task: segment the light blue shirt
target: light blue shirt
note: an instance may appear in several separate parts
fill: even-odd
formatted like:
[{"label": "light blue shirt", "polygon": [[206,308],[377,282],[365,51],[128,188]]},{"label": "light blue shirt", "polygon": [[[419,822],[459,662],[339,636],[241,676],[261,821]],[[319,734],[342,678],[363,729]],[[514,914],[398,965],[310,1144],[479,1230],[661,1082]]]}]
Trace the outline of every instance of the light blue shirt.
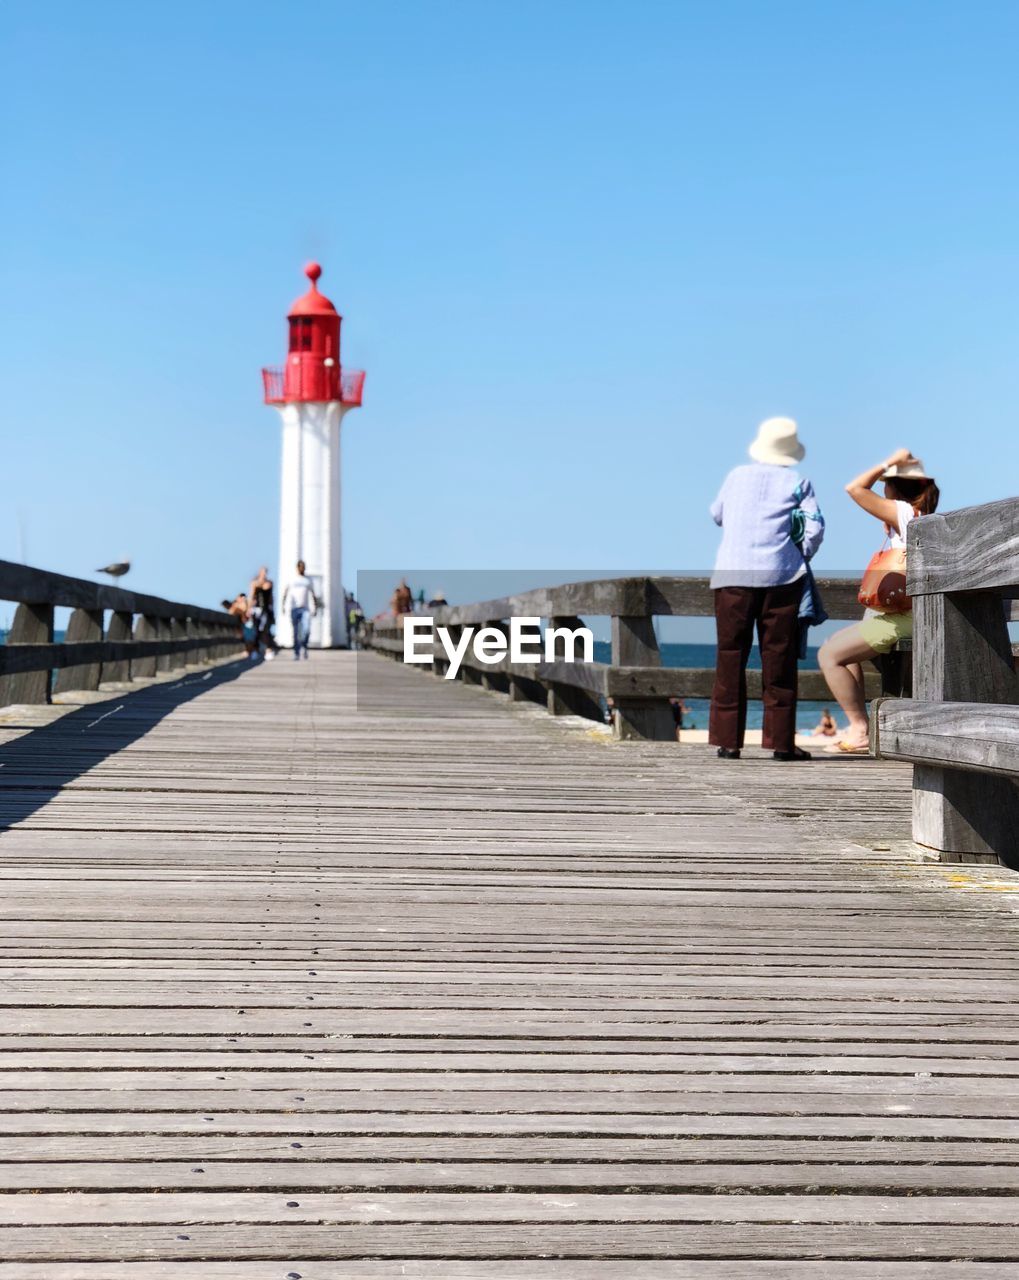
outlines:
[{"label": "light blue shirt", "polygon": [[811,484],[793,468],[772,464],[750,463],[735,468],[728,474],[710,510],[714,521],[722,527],[723,534],[710,584],[713,589],[728,586],[763,587],[787,584],[799,579],[806,573],[806,564],[820,547],[824,534],[824,520]]}]

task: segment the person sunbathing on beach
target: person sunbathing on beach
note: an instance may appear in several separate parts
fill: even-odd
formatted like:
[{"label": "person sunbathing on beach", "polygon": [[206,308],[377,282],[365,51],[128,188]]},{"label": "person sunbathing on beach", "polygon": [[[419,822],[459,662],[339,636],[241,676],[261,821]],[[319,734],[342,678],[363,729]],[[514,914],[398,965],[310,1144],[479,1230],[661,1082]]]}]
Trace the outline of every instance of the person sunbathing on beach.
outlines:
[{"label": "person sunbathing on beach", "polygon": [[[862,662],[891,651],[899,641],[912,637],[913,622],[912,607],[904,589],[905,539],[906,527],[913,519],[936,512],[940,494],[937,484],[910,450],[903,447],[847,484],[846,491],[856,504],[883,524],[892,551],[901,553],[899,570],[886,575],[887,585],[880,579],[873,585],[879,596],[876,606],[867,608],[861,622],[839,630],[822,645],[817,658],[831,692],[848,718],[849,724],[842,739],[825,750],[847,754],[869,754],[869,726],[865,700]],[[879,478],[885,480],[883,498],[872,491]]]}]

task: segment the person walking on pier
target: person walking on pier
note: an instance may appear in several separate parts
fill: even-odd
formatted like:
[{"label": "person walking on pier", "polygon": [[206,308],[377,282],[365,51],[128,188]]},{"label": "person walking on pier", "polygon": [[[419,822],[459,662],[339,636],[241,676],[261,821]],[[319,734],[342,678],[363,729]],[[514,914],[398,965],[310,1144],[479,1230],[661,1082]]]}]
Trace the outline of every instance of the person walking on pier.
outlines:
[{"label": "person walking on pier", "polygon": [[794,420],[780,417],[763,421],[749,450],[752,462],[731,470],[710,510],[723,535],[710,585],[714,595],[717,636],[716,672],[709,718],[709,741],[722,759],[738,759],[744,744],[747,714],[746,669],[756,627],[761,655],[764,713],[762,742],[779,761],[809,760],[810,754],[796,746],[797,666],[800,614],[808,563],[824,540],[824,521],[811,484],[795,468],[805,455]]},{"label": "person walking on pier", "polygon": [[311,581],[306,575],[306,566],[304,560],[298,560],[296,568],[296,576],[287,585],[283,593],[282,605],[284,609],[289,606],[294,638],[294,659],[299,660],[302,654],[307,661],[308,655],[308,641],[311,617],[316,612],[317,604]]},{"label": "person walking on pier", "polygon": [[274,603],[274,585],[268,574],[267,566],[261,566],[257,574],[251,583],[249,595],[250,611],[256,627],[259,648],[264,648],[266,660],[272,660],[279,651],[273,632],[275,622]]},{"label": "person walking on pier", "polygon": [[[866,607],[863,621],[836,632],[822,645],[817,658],[832,693],[850,721],[844,736],[828,750],[845,754],[869,755],[869,730],[862,663],[891,651],[900,640],[911,638],[913,627],[912,603],[905,593],[906,527],[914,518],[936,512],[941,493],[933,478],[926,473],[923,463],[906,448],[901,448],[848,483],[845,489],[855,503],[883,524],[889,546],[875,556],[861,586],[860,600]],[[884,497],[872,492],[877,480],[884,479]]]}]

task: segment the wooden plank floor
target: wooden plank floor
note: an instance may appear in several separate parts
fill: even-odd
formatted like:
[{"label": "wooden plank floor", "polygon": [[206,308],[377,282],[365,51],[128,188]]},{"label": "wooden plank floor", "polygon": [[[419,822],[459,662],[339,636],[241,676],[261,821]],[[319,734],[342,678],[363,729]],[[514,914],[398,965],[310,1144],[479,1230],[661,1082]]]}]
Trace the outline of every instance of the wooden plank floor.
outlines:
[{"label": "wooden plank floor", "polygon": [[504,1278],[518,1280],[913,1280],[1014,1279],[1019,1269],[1019,965],[1014,954],[1017,877],[997,869],[924,866],[908,844],[908,769],[852,759],[783,766],[762,757],[719,763],[708,749],[611,742],[598,730],[367,655],[314,653],[310,662],[220,667],[77,710],[44,728],[0,727],[0,1078],[0,1280]]}]

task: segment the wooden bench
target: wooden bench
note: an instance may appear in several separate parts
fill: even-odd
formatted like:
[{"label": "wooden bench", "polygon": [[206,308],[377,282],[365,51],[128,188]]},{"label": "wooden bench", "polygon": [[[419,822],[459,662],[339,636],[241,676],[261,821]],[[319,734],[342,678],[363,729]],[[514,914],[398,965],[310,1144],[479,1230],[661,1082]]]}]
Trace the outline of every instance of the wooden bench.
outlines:
[{"label": "wooden bench", "polygon": [[939,852],[944,861],[1019,864],[1019,681],[1007,621],[1019,615],[1019,498],[915,520],[909,527],[907,585],[914,607],[914,699],[880,699],[872,715],[872,750],[876,757],[913,762],[913,835],[916,842]]}]

